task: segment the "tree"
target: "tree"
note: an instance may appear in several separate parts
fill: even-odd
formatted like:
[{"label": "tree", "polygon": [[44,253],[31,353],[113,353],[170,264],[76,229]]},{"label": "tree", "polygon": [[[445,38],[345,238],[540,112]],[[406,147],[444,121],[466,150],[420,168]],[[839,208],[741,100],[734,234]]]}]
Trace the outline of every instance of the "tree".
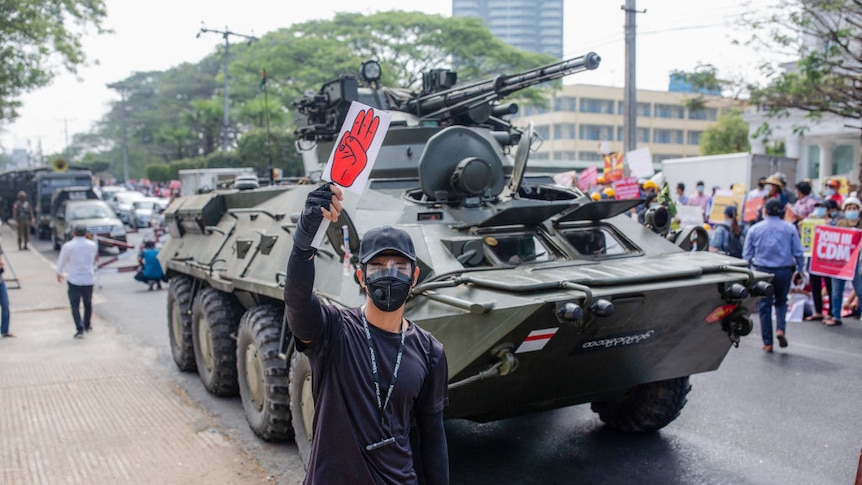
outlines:
[{"label": "tree", "polygon": [[89,28],[95,28],[97,33],[108,32],[101,27],[106,15],[106,9],[103,0],[66,0],[60,1],[30,0],[5,0],[0,3],[0,123],[12,121],[16,118],[20,102],[17,98],[24,93],[46,85],[53,79],[59,69],[57,62],[72,73],[87,60],[79,39]]},{"label": "tree", "polygon": [[719,117],[716,123],[705,130],[702,135],[699,142],[700,152],[701,155],[710,155],[730,153],[746,152],[750,150],[748,138],[749,130],[748,124],[742,118],[740,110],[731,110],[722,113]]},{"label": "tree", "polygon": [[272,154],[272,164],[274,168],[281,168],[285,176],[303,176],[303,166],[301,158],[294,147],[295,137],[282,132],[271,132],[269,137],[270,147],[267,146],[267,135],[266,130],[258,129],[244,133],[238,142],[238,150],[239,156],[245,166],[252,166],[260,169],[264,172],[268,171],[270,150]]},{"label": "tree", "polygon": [[148,180],[155,182],[166,182],[171,180],[171,168],[169,164],[163,163],[157,163],[146,166],[146,176]]}]

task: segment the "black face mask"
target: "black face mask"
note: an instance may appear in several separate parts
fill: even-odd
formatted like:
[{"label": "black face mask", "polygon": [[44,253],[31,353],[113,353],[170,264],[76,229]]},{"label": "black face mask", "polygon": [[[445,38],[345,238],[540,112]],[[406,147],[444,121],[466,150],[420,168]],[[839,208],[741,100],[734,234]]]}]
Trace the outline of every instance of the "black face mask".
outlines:
[{"label": "black face mask", "polygon": [[403,306],[409,295],[412,285],[412,278],[400,272],[396,269],[386,269],[375,273],[371,276],[365,275],[366,285],[366,290],[374,305],[380,310],[384,312],[392,312]]}]

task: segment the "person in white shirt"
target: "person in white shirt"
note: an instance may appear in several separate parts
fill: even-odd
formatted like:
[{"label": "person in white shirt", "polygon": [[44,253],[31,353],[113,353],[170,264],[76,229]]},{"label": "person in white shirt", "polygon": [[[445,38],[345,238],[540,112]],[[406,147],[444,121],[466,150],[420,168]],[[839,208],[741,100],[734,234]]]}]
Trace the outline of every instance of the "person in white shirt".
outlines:
[{"label": "person in white shirt", "polygon": [[[71,306],[71,310],[76,328],[75,338],[83,338],[84,332],[91,331],[92,297],[95,275],[95,265],[98,258],[98,246],[96,242],[86,238],[87,228],[82,224],[76,224],[73,229],[73,239],[65,243],[61,248],[57,268],[57,281],[61,284],[64,280],[64,270],[67,270],[68,294]],[[82,320],[79,307],[82,300],[84,308],[83,320]]]}]

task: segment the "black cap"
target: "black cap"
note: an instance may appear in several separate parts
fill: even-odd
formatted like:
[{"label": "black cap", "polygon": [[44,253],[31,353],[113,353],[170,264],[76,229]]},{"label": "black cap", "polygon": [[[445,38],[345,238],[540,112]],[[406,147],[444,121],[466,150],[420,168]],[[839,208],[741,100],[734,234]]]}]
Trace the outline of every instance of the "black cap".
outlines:
[{"label": "black cap", "polygon": [[773,198],[767,201],[765,206],[766,210],[766,214],[770,216],[781,216],[784,210],[784,205],[779,199]]},{"label": "black cap", "polygon": [[389,250],[399,252],[412,261],[416,261],[414,245],[411,238],[408,233],[400,229],[390,226],[378,227],[367,232],[362,239],[360,247],[360,263],[364,264],[382,252]]},{"label": "black cap", "polygon": [[725,209],[724,211],[724,215],[728,217],[735,218],[737,215],[737,209],[736,207],[732,205],[728,205]]}]

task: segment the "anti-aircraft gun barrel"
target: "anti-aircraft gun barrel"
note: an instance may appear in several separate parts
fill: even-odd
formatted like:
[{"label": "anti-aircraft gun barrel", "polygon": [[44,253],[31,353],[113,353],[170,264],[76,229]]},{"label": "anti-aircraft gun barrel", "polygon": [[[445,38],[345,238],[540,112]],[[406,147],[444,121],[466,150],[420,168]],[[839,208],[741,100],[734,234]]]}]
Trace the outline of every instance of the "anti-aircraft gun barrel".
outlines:
[{"label": "anti-aircraft gun barrel", "polygon": [[601,60],[600,56],[593,51],[581,56],[511,75],[501,75],[496,78],[442,91],[424,94],[407,102],[404,110],[425,119],[444,117],[452,118],[478,107],[503,98],[512,93],[531,86],[561,78],[567,75],[598,68]]}]

